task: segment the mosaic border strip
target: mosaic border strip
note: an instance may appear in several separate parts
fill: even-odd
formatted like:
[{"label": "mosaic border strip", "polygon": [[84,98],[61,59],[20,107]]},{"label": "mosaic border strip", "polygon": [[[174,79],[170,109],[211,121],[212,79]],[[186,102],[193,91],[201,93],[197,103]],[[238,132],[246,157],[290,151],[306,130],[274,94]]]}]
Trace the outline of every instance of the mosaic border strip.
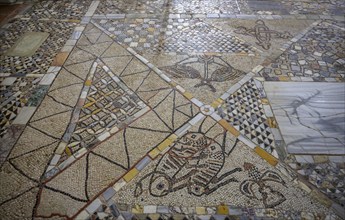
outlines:
[{"label": "mosaic border strip", "polygon": [[[249,20],[266,19],[270,20],[277,19],[286,19],[307,20],[333,20],[344,21],[345,19],[343,16],[321,15],[304,15],[300,14],[292,15],[262,15],[242,14],[238,15],[230,14],[208,14],[169,14],[169,18],[203,18],[220,19],[224,18],[235,19],[244,19]],[[109,14],[103,15],[99,14],[95,14],[91,17],[94,19],[112,19],[135,18],[158,18],[162,15],[150,14]]]}]

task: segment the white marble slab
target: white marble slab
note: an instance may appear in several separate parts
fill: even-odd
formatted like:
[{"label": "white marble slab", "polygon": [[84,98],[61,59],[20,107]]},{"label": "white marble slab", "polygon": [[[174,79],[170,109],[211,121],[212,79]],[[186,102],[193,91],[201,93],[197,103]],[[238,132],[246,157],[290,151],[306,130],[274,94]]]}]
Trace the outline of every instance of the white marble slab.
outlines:
[{"label": "white marble slab", "polygon": [[307,82],[265,82],[264,87],[268,98],[271,104],[280,129],[287,146],[287,152],[294,154],[326,154],[337,155],[345,154],[345,83],[329,83]]}]

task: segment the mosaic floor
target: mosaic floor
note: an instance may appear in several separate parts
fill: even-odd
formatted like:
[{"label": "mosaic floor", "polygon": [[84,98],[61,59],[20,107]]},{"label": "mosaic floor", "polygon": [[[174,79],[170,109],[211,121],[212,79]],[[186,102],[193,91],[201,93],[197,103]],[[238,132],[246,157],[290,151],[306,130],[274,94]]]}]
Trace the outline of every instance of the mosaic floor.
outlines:
[{"label": "mosaic floor", "polygon": [[0,219],[118,219],[122,220],[195,219],[201,220],[250,219],[345,219],[345,32],[345,1],[257,0],[126,0],[38,1],[20,6],[23,10],[0,28]]}]

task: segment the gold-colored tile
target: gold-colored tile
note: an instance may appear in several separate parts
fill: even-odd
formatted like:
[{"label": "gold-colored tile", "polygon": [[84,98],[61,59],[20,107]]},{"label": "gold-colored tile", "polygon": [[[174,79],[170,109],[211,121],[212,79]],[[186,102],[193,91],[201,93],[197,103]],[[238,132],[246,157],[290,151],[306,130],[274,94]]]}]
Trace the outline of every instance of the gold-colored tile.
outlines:
[{"label": "gold-colored tile", "polygon": [[228,215],[229,214],[229,210],[228,206],[224,205],[219,205],[217,208],[217,214],[222,215]]},{"label": "gold-colored tile", "polygon": [[204,207],[196,207],[196,214],[201,215],[205,215],[206,213],[206,208]]},{"label": "gold-colored tile", "polygon": [[156,148],[155,148],[149,152],[149,156],[153,159],[157,157],[160,153],[160,152],[161,151]]},{"label": "gold-colored tile", "polygon": [[130,170],[123,178],[126,182],[128,182],[132,180],[139,172],[136,168],[134,168]]},{"label": "gold-colored tile", "polygon": [[140,214],[143,213],[143,207],[139,205],[135,205],[132,209],[132,213],[136,214]]},{"label": "gold-colored tile", "polygon": [[191,100],[193,97],[193,95],[192,94],[188,92],[184,92],[183,94],[187,99]]},{"label": "gold-colored tile", "polygon": [[68,156],[72,156],[72,153],[69,147],[67,147],[66,146],[65,151]]},{"label": "gold-colored tile", "polygon": [[267,98],[262,98],[261,101],[262,104],[267,105],[269,104],[269,102]]},{"label": "gold-colored tile", "polygon": [[157,149],[161,151],[163,151],[173,143],[174,141],[168,138],[166,139],[162,142],[162,143],[158,145]]},{"label": "gold-colored tile", "polygon": [[263,149],[257,146],[258,147],[255,147],[254,151],[262,158],[267,161],[267,162],[273,166],[276,166],[278,164],[278,160],[273,156],[267,152]]},{"label": "gold-colored tile", "polygon": [[279,81],[290,81],[290,77],[286,76],[279,76]]},{"label": "gold-colored tile", "polygon": [[223,103],[223,100],[219,98],[218,99],[214,101],[211,105],[211,107],[216,108]]},{"label": "gold-colored tile", "polygon": [[240,134],[240,132],[228,123],[225,119],[220,119],[222,120],[218,121],[221,126],[222,126],[232,134],[236,137],[238,137]]},{"label": "gold-colored tile", "polygon": [[274,117],[268,117],[267,120],[266,120],[270,128],[277,128],[277,123]]},{"label": "gold-colored tile", "polygon": [[86,86],[91,86],[92,82],[91,80],[86,80],[85,83]]}]

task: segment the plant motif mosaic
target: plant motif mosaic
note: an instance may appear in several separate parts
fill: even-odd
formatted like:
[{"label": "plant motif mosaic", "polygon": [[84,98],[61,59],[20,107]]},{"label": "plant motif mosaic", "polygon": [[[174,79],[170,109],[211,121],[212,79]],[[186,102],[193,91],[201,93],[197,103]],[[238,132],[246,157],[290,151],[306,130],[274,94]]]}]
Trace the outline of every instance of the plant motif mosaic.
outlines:
[{"label": "plant motif mosaic", "polygon": [[180,61],[171,66],[162,67],[160,68],[173,78],[179,78],[200,79],[200,83],[194,85],[195,88],[202,87],[208,87],[212,92],[216,92],[216,88],[212,84],[212,82],[225,82],[231,80],[235,80],[240,77],[244,76],[244,72],[241,71],[234,68],[219,56],[209,55],[205,54],[203,55],[191,56],[188,58]]}]

